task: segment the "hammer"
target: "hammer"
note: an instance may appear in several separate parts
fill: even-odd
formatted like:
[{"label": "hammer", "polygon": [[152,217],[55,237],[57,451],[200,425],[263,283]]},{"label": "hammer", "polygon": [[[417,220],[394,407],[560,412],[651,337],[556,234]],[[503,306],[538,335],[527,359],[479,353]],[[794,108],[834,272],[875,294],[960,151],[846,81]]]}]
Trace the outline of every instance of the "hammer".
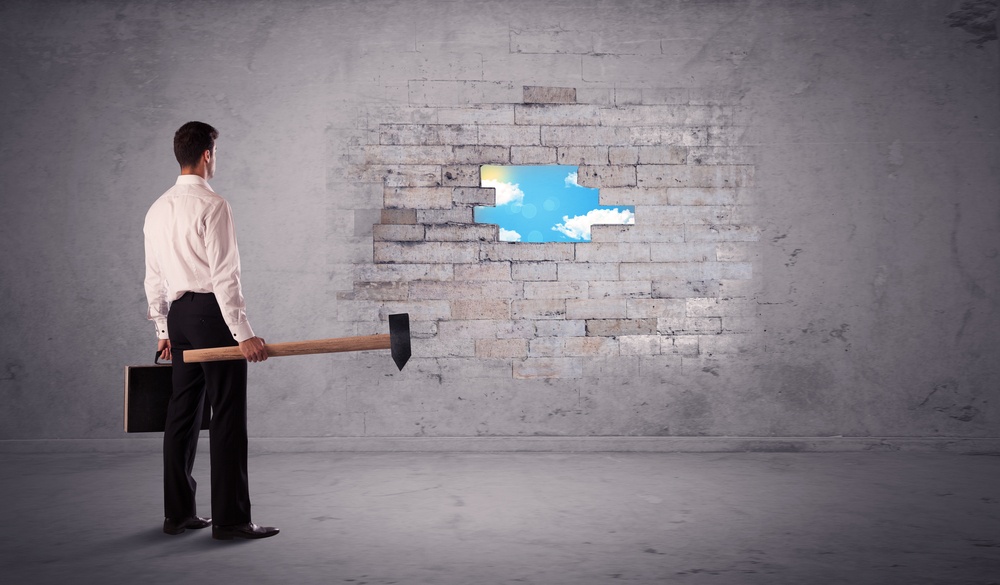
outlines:
[{"label": "hammer", "polygon": [[[326,353],[390,349],[392,359],[401,371],[411,355],[409,317],[408,313],[389,315],[389,334],[381,334],[343,338],[336,338],[269,344],[264,344],[269,357]],[[237,346],[184,350],[182,359],[186,362],[201,362],[245,359]]]}]

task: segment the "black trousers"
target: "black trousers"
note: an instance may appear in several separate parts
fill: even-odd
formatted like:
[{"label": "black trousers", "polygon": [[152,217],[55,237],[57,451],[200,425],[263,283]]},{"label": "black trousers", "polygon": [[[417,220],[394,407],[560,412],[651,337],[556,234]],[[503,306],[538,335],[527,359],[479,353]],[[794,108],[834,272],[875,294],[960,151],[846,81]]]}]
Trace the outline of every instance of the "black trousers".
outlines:
[{"label": "black trousers", "polygon": [[221,526],[251,522],[247,467],[247,362],[242,360],[196,363],[184,363],[183,350],[238,345],[223,318],[214,294],[188,292],[172,303],[168,315],[168,328],[173,354],[172,395],[168,406],[163,448],[164,470],[165,517],[179,519],[196,515],[195,491],[197,485],[192,473],[206,398],[212,409],[210,428],[211,494],[213,524]]}]

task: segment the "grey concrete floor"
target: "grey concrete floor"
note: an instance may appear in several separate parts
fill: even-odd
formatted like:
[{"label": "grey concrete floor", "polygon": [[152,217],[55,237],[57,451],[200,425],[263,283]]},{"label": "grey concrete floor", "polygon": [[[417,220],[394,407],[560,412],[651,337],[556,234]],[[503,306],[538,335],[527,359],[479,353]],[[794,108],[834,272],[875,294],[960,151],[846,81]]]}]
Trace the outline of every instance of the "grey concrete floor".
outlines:
[{"label": "grey concrete floor", "polygon": [[[0,455],[0,496],[5,505],[0,542],[0,574],[4,583],[220,583],[363,584],[412,583],[457,584],[530,583],[544,584],[663,583],[706,584],[1000,584],[1000,457],[909,453],[750,453],[744,454],[570,453],[322,453],[255,454],[249,463],[255,522],[280,526],[280,535],[262,541],[213,541],[207,529],[174,536],[163,535],[159,453]],[[202,452],[197,465],[200,512],[208,515],[208,456]]]}]

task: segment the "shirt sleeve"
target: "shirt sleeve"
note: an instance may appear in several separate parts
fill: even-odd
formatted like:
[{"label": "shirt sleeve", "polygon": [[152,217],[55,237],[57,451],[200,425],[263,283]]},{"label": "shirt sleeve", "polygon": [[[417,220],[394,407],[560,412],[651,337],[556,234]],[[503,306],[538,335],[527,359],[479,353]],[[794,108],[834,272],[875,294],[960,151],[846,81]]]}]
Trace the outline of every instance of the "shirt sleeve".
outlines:
[{"label": "shirt sleeve", "polygon": [[167,284],[163,275],[148,228],[144,228],[145,268],[146,266],[144,286],[148,304],[147,318],[155,323],[157,339],[169,339],[167,323],[167,315],[169,307]]},{"label": "shirt sleeve", "polygon": [[241,275],[240,260],[231,208],[223,199],[220,204],[210,209],[205,219],[205,246],[213,290],[225,321],[236,341],[241,342],[255,336],[246,316],[246,306],[241,290]]}]

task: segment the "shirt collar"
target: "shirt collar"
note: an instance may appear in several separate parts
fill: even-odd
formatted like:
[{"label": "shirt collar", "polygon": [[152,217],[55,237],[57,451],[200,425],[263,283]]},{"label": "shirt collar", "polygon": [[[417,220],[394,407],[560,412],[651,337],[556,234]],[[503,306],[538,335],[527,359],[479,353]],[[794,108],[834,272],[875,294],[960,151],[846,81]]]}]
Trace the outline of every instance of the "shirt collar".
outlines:
[{"label": "shirt collar", "polygon": [[205,179],[198,175],[179,175],[175,184],[178,185],[198,185],[214,192],[209,184]]}]

